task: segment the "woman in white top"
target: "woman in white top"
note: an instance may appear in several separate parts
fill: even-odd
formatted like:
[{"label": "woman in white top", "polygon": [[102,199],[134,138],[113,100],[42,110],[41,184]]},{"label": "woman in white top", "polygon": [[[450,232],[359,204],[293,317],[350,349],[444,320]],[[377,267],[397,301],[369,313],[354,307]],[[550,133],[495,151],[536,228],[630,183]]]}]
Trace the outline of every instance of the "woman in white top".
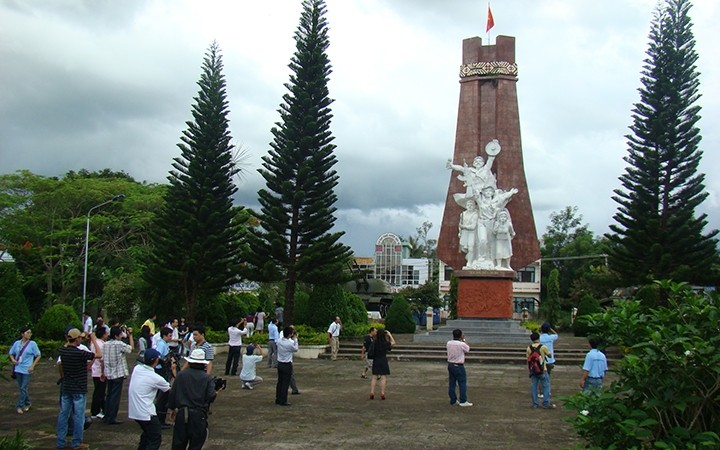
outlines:
[{"label": "woman in white top", "polygon": [[261,307],[258,307],[257,310],[255,317],[256,323],[255,329],[259,332],[263,332],[264,328],[264,318],[266,315],[263,311]]}]

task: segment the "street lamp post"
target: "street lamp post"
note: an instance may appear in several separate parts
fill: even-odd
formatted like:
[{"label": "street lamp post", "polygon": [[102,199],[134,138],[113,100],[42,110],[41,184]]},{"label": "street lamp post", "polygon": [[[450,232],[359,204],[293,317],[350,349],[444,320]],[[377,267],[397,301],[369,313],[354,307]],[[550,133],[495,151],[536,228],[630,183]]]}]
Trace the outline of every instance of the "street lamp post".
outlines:
[{"label": "street lamp post", "polygon": [[82,306],[82,312],[85,312],[86,304],[87,273],[88,265],[88,252],[89,242],[90,220],[90,216],[92,211],[103,206],[125,197],[125,194],[120,194],[113,197],[109,200],[95,206],[89,209],[87,213],[86,224],[85,248],[84,267],[83,285]]}]

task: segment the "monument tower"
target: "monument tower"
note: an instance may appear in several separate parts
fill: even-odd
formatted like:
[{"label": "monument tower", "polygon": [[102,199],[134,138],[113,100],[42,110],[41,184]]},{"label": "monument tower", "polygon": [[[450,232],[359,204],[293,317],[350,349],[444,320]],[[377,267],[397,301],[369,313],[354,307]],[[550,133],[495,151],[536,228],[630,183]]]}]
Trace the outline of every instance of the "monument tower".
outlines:
[{"label": "monument tower", "polygon": [[[437,250],[440,259],[453,268],[458,279],[458,318],[463,319],[512,319],[512,284],[514,271],[530,264],[540,258],[539,245],[524,171],[516,84],[518,72],[515,60],[515,38],[507,36],[498,36],[495,45],[483,45],[480,37],[465,39],[463,44],[459,102],[454,153],[447,167],[452,169]],[[476,232],[472,232],[472,238],[483,242],[486,247],[492,246],[483,239],[495,239],[498,235],[497,227],[498,217],[503,216],[502,222],[511,219],[511,258],[503,260],[489,250],[486,257],[476,255],[461,238],[461,216],[470,210],[475,213]],[[489,190],[488,197],[493,201],[494,211],[488,220],[477,219],[477,209],[482,217],[483,201],[479,192]],[[486,169],[482,169],[483,161],[477,162],[478,156],[484,159]],[[485,251],[476,246],[478,255]],[[459,171],[464,174],[457,177],[454,171]],[[476,179],[474,187],[468,178]],[[472,205],[468,208],[468,199]]]}]

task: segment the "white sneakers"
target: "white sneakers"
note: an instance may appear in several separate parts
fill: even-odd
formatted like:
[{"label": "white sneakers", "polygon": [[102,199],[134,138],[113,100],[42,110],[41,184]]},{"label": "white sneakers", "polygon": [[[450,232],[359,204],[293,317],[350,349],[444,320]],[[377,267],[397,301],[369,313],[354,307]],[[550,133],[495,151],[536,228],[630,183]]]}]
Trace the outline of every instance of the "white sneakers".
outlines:
[{"label": "white sneakers", "polygon": [[243,389],[253,390],[253,388],[252,383],[247,382],[243,382]]},{"label": "white sneakers", "polygon": [[466,401],[462,403],[457,403],[459,406],[464,407],[468,407],[473,406],[473,403],[471,403],[467,401]]}]

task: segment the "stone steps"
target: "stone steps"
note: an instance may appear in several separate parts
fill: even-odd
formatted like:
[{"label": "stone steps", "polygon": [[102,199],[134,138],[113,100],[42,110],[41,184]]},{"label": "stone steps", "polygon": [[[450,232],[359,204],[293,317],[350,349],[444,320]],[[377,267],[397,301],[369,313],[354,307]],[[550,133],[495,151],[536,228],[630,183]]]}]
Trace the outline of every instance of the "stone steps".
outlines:
[{"label": "stone steps", "polygon": [[[504,364],[526,364],[526,345],[518,346],[486,344],[471,345],[471,350],[466,356],[466,362],[473,363]],[[446,349],[444,345],[416,344],[397,344],[388,355],[389,361],[435,361],[442,362],[446,361]],[[582,348],[555,345],[555,352],[557,365],[582,365],[588,349],[586,345]],[[341,341],[338,358],[347,359],[359,359],[362,344],[358,342],[346,341]],[[619,359],[621,354],[615,349],[608,349],[607,354],[609,364]],[[325,352],[319,355],[319,359],[330,359],[329,347]]]}]

